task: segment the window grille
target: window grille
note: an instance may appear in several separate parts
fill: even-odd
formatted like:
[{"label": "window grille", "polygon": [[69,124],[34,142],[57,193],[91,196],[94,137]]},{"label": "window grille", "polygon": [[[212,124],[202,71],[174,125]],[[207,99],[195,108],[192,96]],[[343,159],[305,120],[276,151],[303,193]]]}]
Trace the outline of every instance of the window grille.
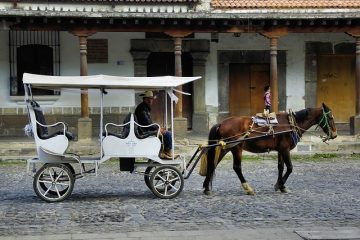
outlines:
[{"label": "window grille", "polygon": [[[52,60],[50,64],[51,69],[47,71],[47,75],[60,75],[60,48],[59,31],[9,31],[9,47],[10,77],[10,95],[13,96],[23,95],[24,93],[22,82],[22,76],[17,76],[20,74],[18,70],[23,69],[27,69],[23,66],[19,66],[18,60],[20,48],[28,46],[31,49],[32,46],[37,47],[44,47],[52,50],[52,54],[50,56]],[[55,92],[43,91],[38,91],[37,94],[44,95],[53,95]],[[31,73],[41,74],[42,73],[35,70]],[[35,64],[42,64],[40,63],[36,63],[37,59],[33,55]],[[55,94],[59,94],[57,91]]]}]

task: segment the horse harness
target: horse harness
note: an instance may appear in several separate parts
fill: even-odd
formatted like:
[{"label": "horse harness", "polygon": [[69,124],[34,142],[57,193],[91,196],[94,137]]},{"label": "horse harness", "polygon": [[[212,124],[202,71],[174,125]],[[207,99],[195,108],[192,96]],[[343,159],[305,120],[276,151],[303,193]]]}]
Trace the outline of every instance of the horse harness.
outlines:
[{"label": "horse harness", "polygon": [[[297,124],[296,120],[296,116],[294,112],[290,109],[288,115],[288,119],[290,130],[285,132],[291,132],[291,137],[295,145],[299,142],[302,136],[301,130],[300,129]],[[271,124],[269,115],[265,115],[263,118],[266,120],[266,124],[262,125],[268,128],[268,130],[266,131],[259,131],[254,128],[255,124],[259,125],[253,120],[253,121],[244,137],[248,137],[251,133],[260,133],[266,135],[264,136],[272,135],[274,138],[277,133],[274,129],[274,126],[276,126],[276,124]]]}]

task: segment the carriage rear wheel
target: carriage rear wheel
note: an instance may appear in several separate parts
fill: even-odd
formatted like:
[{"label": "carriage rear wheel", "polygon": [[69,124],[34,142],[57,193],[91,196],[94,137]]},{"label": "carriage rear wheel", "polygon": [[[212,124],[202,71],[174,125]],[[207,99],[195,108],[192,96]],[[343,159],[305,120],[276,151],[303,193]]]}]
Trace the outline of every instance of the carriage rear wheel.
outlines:
[{"label": "carriage rear wheel", "polygon": [[154,167],[147,167],[144,173],[144,180],[147,187],[151,190],[150,181],[151,172],[153,168]]},{"label": "carriage rear wheel", "polygon": [[45,201],[50,202],[59,202],[64,200],[71,195],[74,185],[75,179],[72,171],[67,165],[63,164],[50,163],[48,164],[44,164],[36,173],[34,177],[33,183],[33,187],[38,197]]},{"label": "carriage rear wheel", "polygon": [[182,175],[179,170],[175,167],[171,166],[162,166],[155,169],[151,174],[149,183],[152,191],[154,195],[160,198],[166,199],[170,199],[175,197],[179,195],[183,188],[184,184],[184,180]]}]

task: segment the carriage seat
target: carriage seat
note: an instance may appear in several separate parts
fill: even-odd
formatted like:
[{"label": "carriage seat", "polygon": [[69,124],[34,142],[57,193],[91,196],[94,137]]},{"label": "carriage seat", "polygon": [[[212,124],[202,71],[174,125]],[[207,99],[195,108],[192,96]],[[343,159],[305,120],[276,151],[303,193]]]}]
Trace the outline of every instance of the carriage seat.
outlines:
[{"label": "carriage seat", "polygon": [[35,101],[33,100],[29,100],[30,104],[35,114],[36,124],[36,128],[37,134],[39,138],[45,140],[45,139],[49,139],[58,135],[65,135],[68,139],[69,140],[75,140],[75,135],[68,131],[67,132],[67,127],[66,125],[65,132],[64,134],[64,130],[57,130],[49,134],[48,127],[54,127],[61,124],[60,122],[52,125],[47,125],[45,119],[44,115],[41,109],[39,104]]},{"label": "carriage seat", "polygon": [[[102,141],[103,149],[104,156],[111,157],[129,158],[140,157],[145,157],[154,160],[159,160],[158,154],[159,154],[161,147],[161,142],[158,136],[160,132],[160,126],[155,123],[151,125],[147,126],[143,126],[138,124],[135,120],[135,116],[130,113],[126,117],[123,124],[106,123],[105,128],[105,136]],[[155,132],[150,132],[143,134],[139,131],[141,127],[142,128],[150,127],[148,126],[157,126],[158,130]],[[116,134],[109,132],[109,126],[119,127],[123,128],[121,134]]]},{"label": "carriage seat", "polygon": [[[105,131],[102,136],[114,136],[123,139],[127,138],[129,134],[130,130],[130,122],[132,113],[128,113],[125,117],[123,123],[124,124],[118,125],[110,123],[109,123],[105,125]],[[157,136],[158,132],[158,130],[152,131],[143,132],[139,127],[136,115],[133,115],[134,119],[134,132],[135,136],[139,139],[143,139],[147,138],[151,136]],[[109,125],[121,127],[123,127],[122,132],[117,133],[115,132],[111,132],[107,130],[107,126],[109,126]]]}]

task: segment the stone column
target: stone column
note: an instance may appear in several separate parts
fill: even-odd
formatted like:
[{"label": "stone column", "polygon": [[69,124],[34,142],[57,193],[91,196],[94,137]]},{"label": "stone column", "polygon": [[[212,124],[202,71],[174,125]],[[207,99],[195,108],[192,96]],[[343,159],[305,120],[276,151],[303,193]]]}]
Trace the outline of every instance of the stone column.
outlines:
[{"label": "stone column", "polygon": [[350,134],[352,135],[356,135],[360,133],[360,28],[358,27],[354,27],[354,28],[347,32],[346,33],[355,38],[356,42],[356,63],[355,67],[356,75],[355,73],[356,78],[355,83],[355,116],[351,116],[350,119]]},{"label": "stone column", "polygon": [[228,61],[224,61],[218,64],[218,97],[219,107],[218,111],[219,111],[218,117],[218,121],[220,121],[230,116],[229,103],[230,105],[229,94],[229,63]]},{"label": "stone column", "polygon": [[[89,116],[88,95],[88,89],[81,89],[81,116],[78,120],[78,140],[83,141],[90,142],[92,137],[92,120]],[[75,31],[71,33],[79,38],[80,56],[80,76],[88,76],[87,53],[87,38],[95,32],[86,32],[79,30],[81,31]]]},{"label": "stone column", "polygon": [[263,35],[269,39],[270,39],[270,77],[271,99],[271,111],[276,112],[280,111],[279,110],[279,99],[278,94],[279,96],[278,81],[278,76],[277,51],[278,39],[282,36],[288,35],[287,34],[287,28],[282,27],[278,27],[271,30],[272,31],[262,33],[262,36]]},{"label": "stone column", "polygon": [[[186,135],[187,129],[187,118],[183,118],[183,108],[182,104],[183,104],[182,98],[183,98],[182,94],[178,93],[176,93],[178,100],[177,104],[175,104],[174,119],[174,131],[178,134],[182,136]],[[178,36],[174,36],[174,43],[175,65],[175,76],[181,77],[182,75],[182,64],[181,60],[182,50],[182,37]],[[182,91],[182,86],[178,86],[176,90]]]},{"label": "stone column", "polygon": [[355,97],[355,116],[350,117],[350,134],[352,135],[356,135],[360,133],[360,35],[356,35],[356,63],[355,70],[356,68]]},{"label": "stone column", "polygon": [[209,114],[206,110],[205,97],[206,95],[205,90],[206,68],[205,68],[207,57],[210,52],[191,52],[193,59],[193,76],[202,76],[202,78],[194,82],[193,89],[193,97],[194,111],[193,118],[192,122],[193,130],[199,133],[205,134],[208,133],[209,127]]},{"label": "stone column", "polygon": [[277,37],[274,37],[270,38],[270,78],[271,98],[271,111],[276,112],[278,112],[279,99],[278,98],[278,74],[277,55],[277,49],[278,39]]}]

